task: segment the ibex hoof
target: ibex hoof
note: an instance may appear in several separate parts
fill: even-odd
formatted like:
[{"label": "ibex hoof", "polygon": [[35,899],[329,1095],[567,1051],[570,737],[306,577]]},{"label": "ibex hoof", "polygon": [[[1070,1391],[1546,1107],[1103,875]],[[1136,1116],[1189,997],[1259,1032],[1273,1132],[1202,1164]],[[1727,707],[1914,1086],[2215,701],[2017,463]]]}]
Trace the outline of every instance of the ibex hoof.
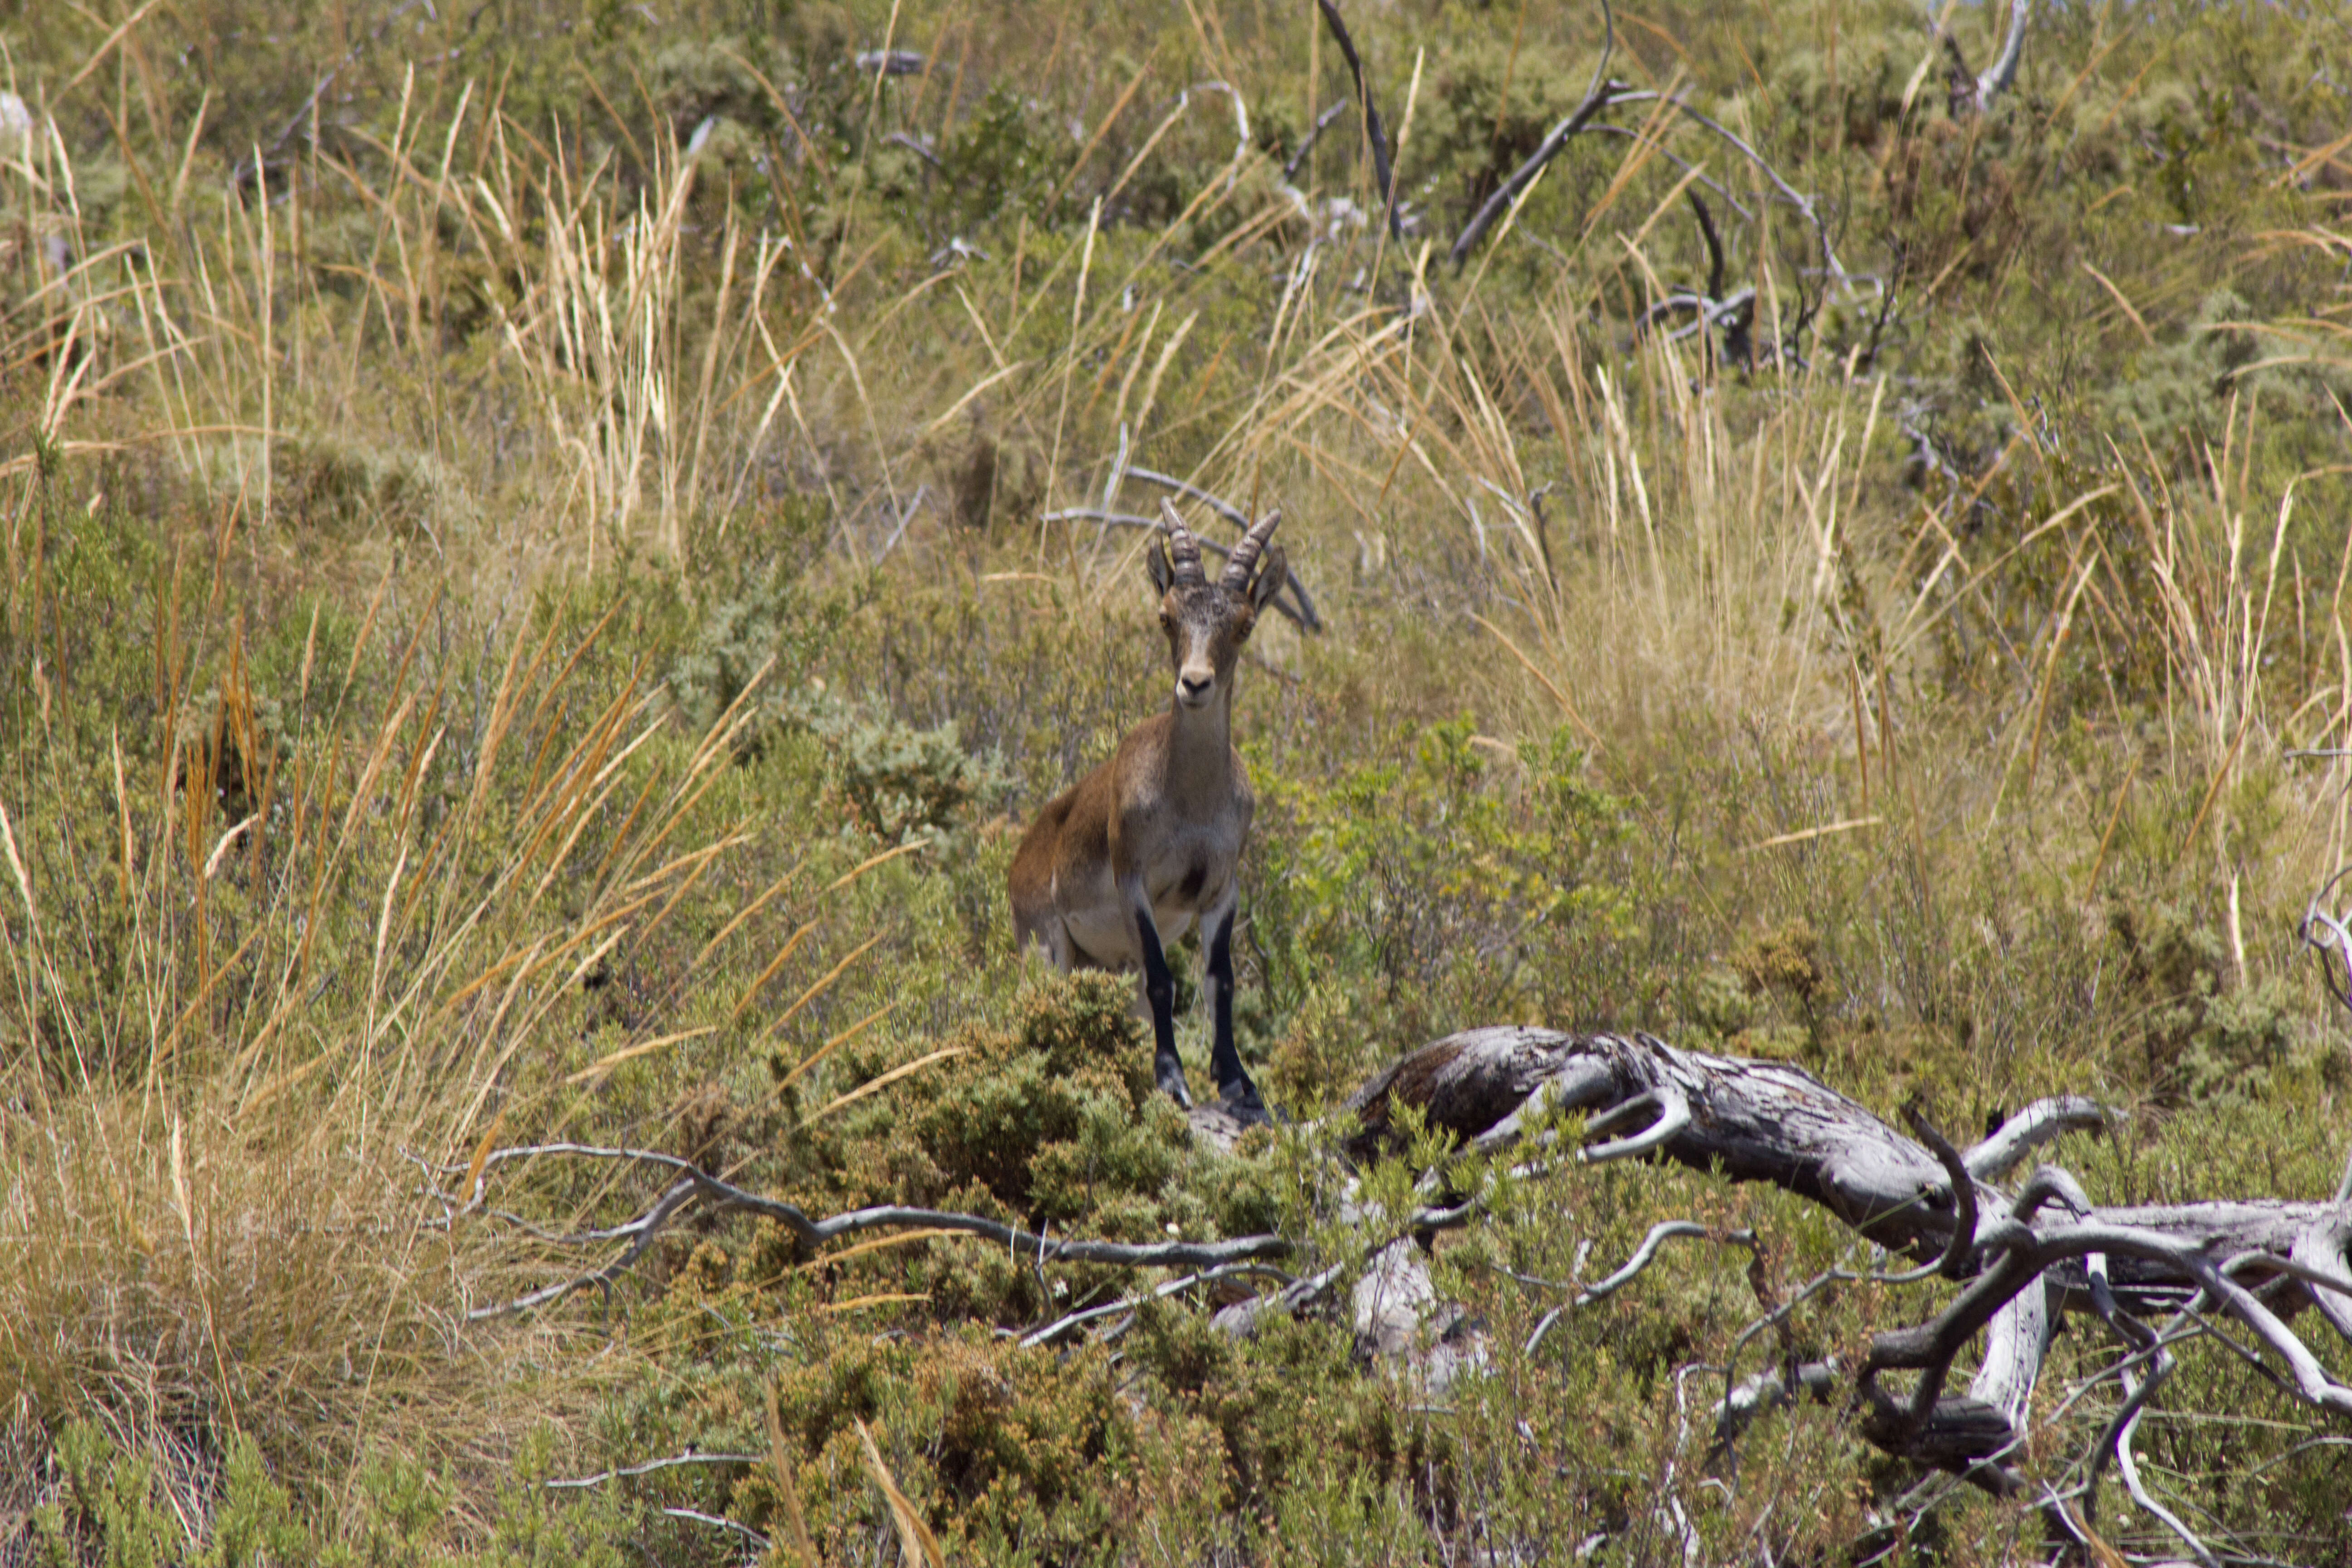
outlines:
[{"label": "ibex hoof", "polygon": [[1159,1068],[1156,1074],[1157,1087],[1175,1101],[1181,1109],[1190,1111],[1193,1105],[1187,1080],[1180,1065],[1169,1064]]},{"label": "ibex hoof", "polygon": [[1220,1099],[1226,1110],[1245,1126],[1272,1123],[1277,1119],[1265,1103],[1254,1081],[1244,1076],[1229,1081],[1220,1087]]}]

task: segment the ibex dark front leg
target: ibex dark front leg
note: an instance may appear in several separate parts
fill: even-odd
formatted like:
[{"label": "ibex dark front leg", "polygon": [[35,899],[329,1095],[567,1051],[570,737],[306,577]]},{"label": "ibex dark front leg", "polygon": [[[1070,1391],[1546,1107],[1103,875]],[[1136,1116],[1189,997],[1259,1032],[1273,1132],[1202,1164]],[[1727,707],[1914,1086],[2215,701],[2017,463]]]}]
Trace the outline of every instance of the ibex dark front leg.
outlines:
[{"label": "ibex dark front leg", "polygon": [[1188,1110],[1193,1103],[1175,1043],[1173,1016],[1174,982],[1149,907],[1138,904],[1134,916],[1143,963],[1144,990],[1151,1011],[1155,1039],[1155,1079],[1158,1087]]},{"label": "ibex dark front leg", "polygon": [[1241,1062],[1235,1042],[1233,1017],[1234,981],[1231,947],[1235,905],[1230,902],[1210,916],[1206,967],[1213,996],[1214,1033],[1212,1065],[1221,1098],[1229,1108],[1246,1118],[1265,1117],[1266,1110],[1258,1090]]}]

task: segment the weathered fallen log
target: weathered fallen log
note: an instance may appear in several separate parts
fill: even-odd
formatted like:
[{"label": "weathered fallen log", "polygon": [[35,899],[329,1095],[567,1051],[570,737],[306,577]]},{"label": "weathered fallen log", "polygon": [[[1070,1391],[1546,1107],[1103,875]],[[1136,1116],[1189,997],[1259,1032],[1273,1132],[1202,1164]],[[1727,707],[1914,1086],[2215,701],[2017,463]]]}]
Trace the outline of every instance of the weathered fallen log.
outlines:
[{"label": "weathered fallen log", "polygon": [[[1999,1461],[2011,1448],[2057,1314],[2095,1311],[2116,1327],[2128,1358],[2152,1360],[2157,1336],[2137,1320],[2219,1310],[2250,1331],[2297,1395],[2320,1408],[2352,1416],[2352,1388],[2336,1380],[2288,1323],[2305,1307],[2352,1341],[2352,1202],[2251,1198],[2155,1205],[2098,1205],[2063,1169],[2042,1165],[2013,1193],[1992,1184],[2062,1131],[2101,1129],[2107,1114],[2092,1101],[2072,1097],[2035,1102],[1970,1150],[1956,1151],[1916,1115],[1914,1138],[1793,1065],[1682,1049],[1648,1036],[1579,1035],[1501,1026],[1457,1034],[1403,1057],[1354,1096],[1343,1147],[1362,1160],[1396,1145],[1400,1107],[1479,1151],[1514,1146],[1556,1111],[1586,1111],[1582,1162],[1654,1156],[1742,1182],[1765,1181],[1822,1206],[1868,1241],[1924,1264],[1897,1282],[1944,1273],[1967,1284],[1930,1321],[1879,1333],[1853,1381],[1865,1436],[1890,1453],[1955,1470],[2004,1494],[2015,1482]],[[1981,1334],[1988,1337],[1982,1367],[1965,1396],[1943,1393],[1951,1362]],[[1749,1410],[1794,1392],[1769,1379],[1744,1391]],[[1889,1393],[1880,1376],[1903,1370],[1919,1374],[1907,1393]],[[1834,1368],[1800,1368],[1796,1382],[1818,1391]]]},{"label": "weathered fallen log", "polygon": [[[1716,1447],[1727,1451],[1757,1412],[1803,1395],[1845,1403],[1864,1436],[1890,1455],[1951,1472],[2003,1497],[2021,1485],[2009,1468],[2056,1323],[2066,1312],[2095,1314],[2114,1334],[2125,1401],[2088,1457],[2087,1480],[2041,1500],[2054,1530],[2070,1533],[2091,1514],[2099,1473],[2110,1458],[2134,1497],[2206,1562],[2210,1551],[2141,1487],[2130,1446],[2138,1415],[2174,1363],[2168,1348],[2227,1316],[2278,1385],[2337,1422],[2352,1421],[2352,1395],[2291,1324],[2303,1310],[2352,1342],[2352,1176],[2332,1199],[2242,1198],[2158,1205],[2099,1205],[2063,1167],[2041,1163],[2014,1189],[1996,1184],[2062,1132],[2104,1129],[2109,1113],[2076,1096],[2036,1101],[1967,1151],[1953,1147],[1914,1106],[1907,1133],[1794,1065],[1679,1048],[1651,1037],[1495,1027],[1458,1034],[1406,1055],[1363,1087],[1329,1131],[1340,1152],[1360,1163],[1400,1149],[1404,1115],[1477,1152],[1524,1152],[1526,1170],[1651,1157],[1740,1182],[1766,1182],[1822,1206],[1856,1234],[1912,1266],[1832,1268],[1783,1299],[1772,1299],[1735,1345],[1716,1420]],[[475,1321],[535,1310],[583,1287],[611,1287],[667,1226],[694,1206],[760,1214],[785,1226],[804,1257],[858,1234],[923,1226],[980,1235],[1045,1265],[1076,1262],[1189,1271],[1108,1303],[1078,1310],[1023,1336],[1033,1346],[1119,1330],[1146,1301],[1251,1275],[1275,1277],[1283,1288],[1220,1310],[1220,1330],[1247,1335],[1267,1313],[1347,1310],[1363,1359],[1394,1367],[1426,1394],[1487,1361],[1485,1324],[1439,1296],[1424,1262],[1430,1237],[1479,1217],[1483,1198],[1451,1190],[1444,1171],[1424,1176],[1421,1209],[1388,1215],[1342,1200],[1360,1248],[1300,1278],[1276,1266],[1297,1258],[1297,1243],[1279,1235],[1137,1245],[1048,1236],[986,1216],[881,1206],[818,1218],[660,1151],[552,1144],[495,1150],[477,1158],[461,1194],[431,1189],[452,1222],[485,1207],[491,1170],[546,1156],[616,1161],[661,1170],[667,1184],[647,1208],[622,1225],[541,1239],[617,1249],[604,1264],[467,1314]],[[1921,1321],[1876,1333],[1860,1363],[1802,1359],[1784,1337],[1782,1365],[1736,1382],[1740,1351],[1815,1295],[1848,1281],[1934,1289],[1939,1278],[1958,1284]],[[1559,1317],[1625,1288],[1675,1238],[1758,1247],[1754,1235],[1674,1219],[1655,1226],[1626,1263],[1547,1316],[1527,1343],[1532,1356]],[[1979,1367],[1963,1394],[1945,1389],[1955,1359],[1980,1343]],[[1241,1130],[1195,1110],[1194,1135],[1229,1144]],[[1561,1113],[1583,1113],[1571,1148]]]}]

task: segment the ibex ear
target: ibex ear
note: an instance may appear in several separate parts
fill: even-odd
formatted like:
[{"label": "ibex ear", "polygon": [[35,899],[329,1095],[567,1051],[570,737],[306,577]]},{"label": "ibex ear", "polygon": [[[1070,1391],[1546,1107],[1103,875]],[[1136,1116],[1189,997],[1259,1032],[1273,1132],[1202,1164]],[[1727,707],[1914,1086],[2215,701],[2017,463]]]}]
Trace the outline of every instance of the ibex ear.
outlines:
[{"label": "ibex ear", "polygon": [[1287,580],[1286,563],[1282,547],[1277,544],[1269,544],[1261,557],[1257,571],[1247,593],[1254,611],[1262,611],[1284,585]]},{"label": "ibex ear", "polygon": [[1165,595],[1174,581],[1174,567],[1168,555],[1164,541],[1156,539],[1146,548],[1145,563],[1149,578],[1156,595]]}]

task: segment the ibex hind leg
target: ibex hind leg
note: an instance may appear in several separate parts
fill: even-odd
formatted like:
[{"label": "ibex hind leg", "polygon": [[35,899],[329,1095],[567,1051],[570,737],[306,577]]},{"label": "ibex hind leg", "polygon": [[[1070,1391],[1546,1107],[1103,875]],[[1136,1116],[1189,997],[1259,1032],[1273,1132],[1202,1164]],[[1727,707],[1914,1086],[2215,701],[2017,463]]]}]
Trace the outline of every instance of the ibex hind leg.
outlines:
[{"label": "ibex hind leg", "polygon": [[1209,917],[1206,968],[1213,997],[1215,1035],[1211,1062],[1223,1104],[1245,1124],[1272,1120],[1258,1089],[1242,1064],[1234,1037],[1233,1016],[1234,983],[1231,942],[1235,906],[1230,902]]},{"label": "ibex hind leg", "polygon": [[1022,930],[1016,937],[1024,955],[1034,955],[1063,973],[1088,971],[1118,972],[1127,966],[1112,959],[1101,958],[1084,945],[1067,920],[1057,912],[1038,921],[1034,926]]},{"label": "ibex hind leg", "polygon": [[1015,953],[1026,960],[1040,960],[1065,973],[1073,969],[1072,956],[1075,947],[1063,918],[1049,907],[1042,909],[1025,908],[1016,897],[1013,906]]},{"label": "ibex hind leg", "polygon": [[[1163,1024],[1163,1008],[1153,999],[1149,961],[1138,973],[1133,1011],[1137,1016],[1152,1021],[1158,1042],[1155,1062],[1156,1085],[1188,1110],[1192,1105],[1188,1084],[1172,1044],[1172,1006],[1164,1010],[1169,1016]],[[1034,951],[1066,973],[1081,971],[1118,973],[1134,968],[1133,963],[1102,956],[1086,947],[1067,922],[1058,918],[1035,934]],[[1147,952],[1165,968],[1164,954],[1158,946],[1156,929],[1146,927],[1152,945]]]}]

